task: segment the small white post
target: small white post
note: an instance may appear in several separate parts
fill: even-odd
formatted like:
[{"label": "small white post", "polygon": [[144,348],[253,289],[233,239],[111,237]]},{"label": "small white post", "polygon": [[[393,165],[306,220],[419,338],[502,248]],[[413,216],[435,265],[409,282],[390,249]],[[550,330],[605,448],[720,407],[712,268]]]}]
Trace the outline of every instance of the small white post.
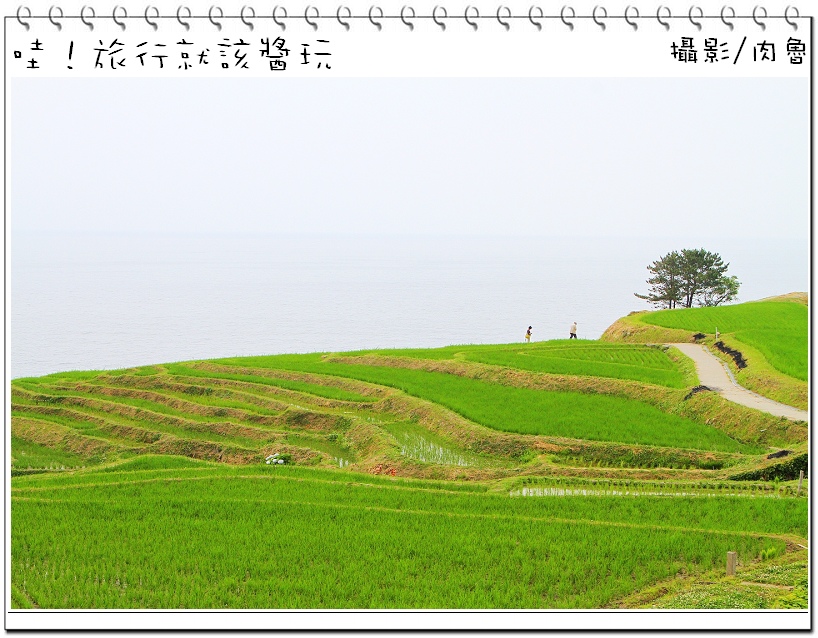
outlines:
[{"label": "small white post", "polygon": [[800,469],[799,477],[799,481],[796,496],[798,497],[800,493],[802,486],[804,475],[804,471]]},{"label": "small white post", "polygon": [[737,553],[734,551],[727,551],[727,561],[726,572],[727,576],[734,576],[736,571],[737,559]]}]

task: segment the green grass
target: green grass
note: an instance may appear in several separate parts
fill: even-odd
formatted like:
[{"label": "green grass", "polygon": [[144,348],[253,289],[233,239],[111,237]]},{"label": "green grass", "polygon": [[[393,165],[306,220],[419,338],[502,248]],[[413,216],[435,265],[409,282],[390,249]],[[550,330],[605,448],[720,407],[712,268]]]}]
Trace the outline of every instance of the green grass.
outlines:
[{"label": "green grass", "polygon": [[770,364],[779,371],[787,375],[803,381],[807,381],[808,367],[808,350],[806,344],[806,334],[790,333],[780,334],[779,330],[765,329],[749,329],[736,332],[734,336],[736,340],[751,346],[760,352]]},{"label": "green grass", "polygon": [[653,601],[646,607],[665,609],[807,609],[809,602],[808,581],[809,565],[806,559],[789,562],[786,558],[774,564],[764,564],[742,569],[732,578],[721,576],[711,577],[703,582],[698,582]]},{"label": "green grass", "polygon": [[18,589],[15,603],[31,602],[49,608],[596,608],[656,581],[684,572],[694,573],[720,566],[728,548],[749,559],[771,548],[782,553],[785,543],[771,534],[806,531],[805,500],[616,498],[517,499],[496,495],[432,489],[418,481],[403,481],[297,468],[256,466],[249,468],[172,468],[115,472],[84,472],[75,476],[14,479],[12,499],[12,585]]},{"label": "green grass", "polygon": [[676,328],[713,335],[717,327],[721,334],[734,336],[736,340],[746,343],[760,352],[775,369],[784,374],[803,381],[807,381],[808,363],[808,308],[799,303],[767,301],[716,307],[666,310],[639,315],[639,320],[643,323],[670,328]]},{"label": "green grass", "polygon": [[752,451],[716,429],[664,412],[646,404],[614,396],[594,395],[575,392],[554,392],[505,386],[447,374],[408,369],[321,362],[319,355],[281,355],[279,356],[220,360],[225,364],[297,370],[342,376],[394,387],[407,393],[442,405],[477,423],[497,430],[525,434],[539,434],[604,441],[647,444],[729,452]]},{"label": "green grass", "polygon": [[105,374],[106,371],[93,370],[91,371],[72,371],[55,373],[38,377],[20,377],[13,380],[16,383],[23,383],[30,382],[38,384],[41,383],[49,383],[67,381],[81,381],[94,379],[101,374]]}]

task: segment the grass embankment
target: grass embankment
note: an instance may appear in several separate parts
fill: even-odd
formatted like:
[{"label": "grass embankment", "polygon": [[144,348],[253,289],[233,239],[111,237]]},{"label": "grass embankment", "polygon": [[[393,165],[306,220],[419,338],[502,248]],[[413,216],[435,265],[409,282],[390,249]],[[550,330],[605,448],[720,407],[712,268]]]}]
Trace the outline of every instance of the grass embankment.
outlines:
[{"label": "grass embankment", "polygon": [[137,467],[107,468],[58,477],[42,476],[15,480],[12,504],[12,582],[20,599],[49,608],[565,608],[600,608],[633,591],[681,572],[696,573],[721,565],[725,551],[736,550],[747,562],[784,553],[788,536],[806,534],[806,502],[802,499],[728,499],[688,498],[596,498],[524,499],[471,491],[453,491],[419,481],[379,478],[313,469],[270,466],[236,467],[198,465],[175,467],[160,459],[156,470],[145,457]]},{"label": "grass embankment", "polygon": [[[694,333],[702,333],[706,337],[700,340],[729,363],[739,383],[752,390],[775,400],[803,409],[808,407],[808,311],[805,295],[789,295],[768,300],[719,307],[666,310],[653,312],[633,313],[614,324],[602,336],[602,341],[655,342],[692,341]],[[723,343],[742,354],[748,366],[740,370],[731,357],[721,354],[714,345],[717,328]]]}]

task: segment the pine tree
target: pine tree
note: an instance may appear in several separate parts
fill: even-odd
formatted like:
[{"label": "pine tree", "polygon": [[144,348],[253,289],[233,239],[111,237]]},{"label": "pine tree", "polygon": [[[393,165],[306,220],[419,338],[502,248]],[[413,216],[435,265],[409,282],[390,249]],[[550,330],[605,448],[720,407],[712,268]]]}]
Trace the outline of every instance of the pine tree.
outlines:
[{"label": "pine tree", "polygon": [[638,298],[644,299],[656,306],[662,308],[691,307],[695,304],[702,306],[714,306],[734,300],[737,296],[740,283],[737,278],[726,274],[729,264],[724,262],[720,255],[701,249],[685,249],[669,253],[647,267],[651,275],[647,280],[650,292],[646,295],[635,293]]}]

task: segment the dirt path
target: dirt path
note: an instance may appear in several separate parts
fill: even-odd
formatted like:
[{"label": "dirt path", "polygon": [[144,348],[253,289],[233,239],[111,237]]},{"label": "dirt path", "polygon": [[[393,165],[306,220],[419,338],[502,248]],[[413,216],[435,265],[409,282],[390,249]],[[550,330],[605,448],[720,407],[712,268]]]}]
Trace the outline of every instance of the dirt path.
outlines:
[{"label": "dirt path", "polygon": [[711,353],[703,345],[688,343],[669,343],[694,361],[700,383],[717,392],[726,399],[776,416],[780,416],[792,420],[808,421],[808,412],[765,398],[738,385],[725,364]]}]

